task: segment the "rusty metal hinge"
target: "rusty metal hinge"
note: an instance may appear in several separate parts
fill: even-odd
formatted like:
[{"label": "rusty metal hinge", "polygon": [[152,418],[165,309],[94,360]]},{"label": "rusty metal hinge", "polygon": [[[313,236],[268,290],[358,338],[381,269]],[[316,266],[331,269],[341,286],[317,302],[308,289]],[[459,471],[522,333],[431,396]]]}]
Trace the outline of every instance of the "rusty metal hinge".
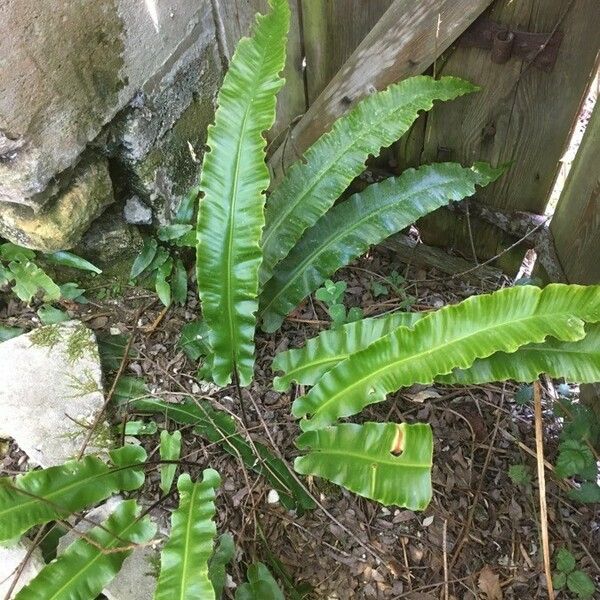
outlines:
[{"label": "rusty metal hinge", "polygon": [[564,34],[558,30],[553,33],[533,33],[524,31],[512,30],[507,26],[486,18],[480,18],[471,25],[460,38],[459,45],[467,47],[473,47],[491,50],[491,61],[497,64],[504,64],[512,57],[517,57],[531,64],[539,69],[549,72],[553,69]]}]

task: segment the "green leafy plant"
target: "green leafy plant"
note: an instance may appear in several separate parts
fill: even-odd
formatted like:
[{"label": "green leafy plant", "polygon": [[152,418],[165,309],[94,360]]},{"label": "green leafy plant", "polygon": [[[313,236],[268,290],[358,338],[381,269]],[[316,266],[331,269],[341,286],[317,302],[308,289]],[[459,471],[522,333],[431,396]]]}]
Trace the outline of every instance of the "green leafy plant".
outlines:
[{"label": "green leafy plant", "polygon": [[[568,386],[557,403],[555,412],[564,419],[563,428],[561,432],[555,471],[558,476],[568,478],[576,478],[579,482],[578,487],[569,491],[569,498],[584,503],[600,502],[600,487],[598,483],[598,471],[597,456],[594,450],[600,440],[600,422],[595,412],[589,407],[571,400]],[[595,351],[600,358],[600,331],[592,330],[586,335],[591,353]],[[563,390],[558,387],[559,393]]]},{"label": "green leafy plant", "polygon": [[[574,377],[582,383],[600,380],[597,338],[600,319],[600,286],[583,287],[554,284],[541,289],[530,286],[520,286],[469,299],[421,316],[407,317],[394,322],[394,315],[346,325],[340,332],[326,332],[308,343],[304,349],[288,351],[275,358],[274,369],[285,371],[275,382],[276,388],[286,389],[292,381],[313,385],[311,391],[293,401],[292,410],[305,433],[298,438],[297,445],[308,453],[296,459],[295,466],[300,473],[319,475],[364,496],[389,504],[395,504],[414,509],[424,509],[431,497],[430,469],[433,444],[430,426],[388,423],[338,424],[339,419],[357,414],[368,405],[385,400],[388,394],[415,384],[449,383],[472,384],[511,379],[531,383],[543,372],[555,377]],[[567,473],[589,464],[580,451],[570,453]]]},{"label": "green leafy plant", "polygon": [[[110,464],[92,456],[66,463],[62,466],[33,471],[24,475],[0,478],[0,543],[10,543],[32,527],[66,519],[73,513],[94,505],[120,491],[135,491],[143,485],[146,454],[142,447],[130,445],[112,451]],[[216,528],[213,518],[215,513],[215,495],[221,479],[213,469],[205,469],[202,481],[193,482],[189,474],[184,473],[178,478],[179,506],[172,514],[170,534],[161,552],[159,573],[154,600],[176,597],[186,600],[221,598],[226,578],[226,568],[234,553],[233,537],[223,533],[215,550],[213,544]],[[17,593],[16,600],[75,598],[89,600],[95,599],[119,572],[125,560],[137,546],[153,542],[157,529],[146,513],[141,511],[135,500],[119,501],[104,522],[92,528],[58,554],[52,549],[48,562],[32,580]],[[282,599],[282,594],[275,580],[264,565],[258,563],[248,568],[248,582],[239,586],[235,598]],[[52,527],[49,531],[56,529],[57,538],[66,533],[67,529]]]},{"label": "green leafy plant", "polygon": [[[7,242],[0,244],[0,289],[9,289],[23,302],[29,303],[39,294],[45,302],[54,302],[63,298],[85,303],[84,290],[79,288],[76,283],[68,283],[60,286],[39,266],[37,253],[32,250]],[[103,272],[88,261],[69,252],[63,251],[44,256],[45,261],[67,267],[97,273]]]},{"label": "green leafy plant", "polygon": [[363,318],[363,313],[361,309],[357,307],[352,307],[348,311],[343,303],[343,296],[347,286],[346,281],[339,281],[335,283],[328,279],[325,283],[323,287],[318,289],[315,294],[316,299],[325,303],[329,314],[332,320],[333,327],[338,327],[343,324],[356,321]]},{"label": "green leafy plant", "polygon": [[560,590],[566,587],[571,592],[580,600],[588,600],[594,597],[596,587],[592,579],[583,571],[576,569],[576,560],[572,553],[564,548],[560,548],[555,555],[554,560],[556,569],[553,575],[553,585],[555,589]]},{"label": "green leafy plant", "polygon": [[511,480],[515,485],[519,485],[524,487],[528,487],[531,483],[531,474],[529,470],[526,465],[522,464],[514,464],[509,467],[508,474]]},{"label": "green leafy plant", "polygon": [[[377,243],[450,201],[460,200],[498,178],[503,171],[479,162],[468,169],[453,163],[429,165],[377,183],[333,206],[355,177],[364,169],[367,158],[404,135],[422,110],[429,110],[436,100],[450,100],[478,89],[470,83],[451,77],[415,77],[390,86],[388,90],[371,95],[343,117],[306,152],[268,196],[269,178],[265,160],[265,142],[263,134],[274,122],[276,94],[283,83],[278,74],[283,69],[289,10],[286,0],[272,0],[272,12],[258,21],[253,38],[240,43],[221,88],[214,124],[210,129],[201,174],[197,232],[197,277],[203,317],[209,332],[210,366],[213,382],[225,386],[235,378],[243,387],[252,381],[257,311],[264,330],[273,331],[281,325],[284,317],[339,269]],[[337,323],[348,318],[335,303],[334,318]]]}]

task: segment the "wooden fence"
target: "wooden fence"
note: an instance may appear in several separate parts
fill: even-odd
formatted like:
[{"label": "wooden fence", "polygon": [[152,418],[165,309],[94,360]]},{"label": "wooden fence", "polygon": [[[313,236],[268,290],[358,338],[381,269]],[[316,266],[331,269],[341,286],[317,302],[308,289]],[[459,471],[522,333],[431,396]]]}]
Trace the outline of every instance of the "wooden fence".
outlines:
[{"label": "wooden fence", "polygon": [[[287,84],[278,101],[278,120],[270,135],[271,165],[275,178],[337,119],[367,94],[413,74],[458,75],[481,86],[481,92],[438,106],[422,117],[404,138],[385,154],[388,167],[398,170],[430,161],[453,160],[467,164],[477,160],[511,164],[506,176],[477,194],[474,203],[490,209],[466,212],[442,209],[419,224],[422,237],[427,244],[452,249],[467,258],[481,261],[496,257],[495,264],[514,275],[526,249],[544,236],[533,235],[515,246],[528,223],[543,222],[521,218],[522,227],[505,226],[517,214],[544,215],[559,165],[594,73],[598,70],[600,0],[345,0],[290,0],[293,12],[285,74]],[[600,201],[599,190],[600,116],[596,110],[559,201],[551,227],[542,227],[559,268],[547,273],[548,278],[590,283],[600,281]],[[230,55],[238,38],[249,30],[253,13],[267,9],[267,0],[217,0],[225,55]],[[527,37],[527,33],[543,34],[538,38]]]}]

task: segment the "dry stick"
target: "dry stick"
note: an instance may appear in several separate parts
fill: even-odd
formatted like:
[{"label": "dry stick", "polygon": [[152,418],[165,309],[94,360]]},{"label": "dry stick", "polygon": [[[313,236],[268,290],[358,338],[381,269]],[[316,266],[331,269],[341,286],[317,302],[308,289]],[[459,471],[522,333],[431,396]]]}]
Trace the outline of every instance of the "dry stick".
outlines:
[{"label": "dry stick", "polygon": [[449,592],[448,571],[447,548],[447,521],[448,520],[444,519],[443,526],[443,536],[442,540],[443,548],[443,559],[444,581],[444,600],[449,600]]},{"label": "dry stick", "polygon": [[136,332],[137,324],[138,320],[144,309],[142,306],[136,313],[133,329],[126,346],[117,372],[110,389],[102,406],[93,421],[86,434],[85,438],[77,456],[77,460],[81,459],[100,421],[103,417],[114,394],[119,380],[124,371],[134,339]]},{"label": "dry stick", "polygon": [[533,390],[534,394],[535,429],[537,464],[537,470],[539,485],[540,511],[540,523],[542,542],[544,568],[549,600],[554,600],[554,593],[552,579],[550,557],[546,495],[543,441],[543,424],[541,400],[541,386],[539,381],[535,381]]}]

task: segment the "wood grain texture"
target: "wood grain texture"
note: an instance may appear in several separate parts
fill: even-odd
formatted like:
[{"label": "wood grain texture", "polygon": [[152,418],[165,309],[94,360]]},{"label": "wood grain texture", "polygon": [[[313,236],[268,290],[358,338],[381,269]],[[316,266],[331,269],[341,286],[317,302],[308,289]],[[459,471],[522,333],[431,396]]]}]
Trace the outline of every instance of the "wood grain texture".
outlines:
[{"label": "wood grain texture", "polygon": [[394,0],[301,0],[304,26],[304,41],[306,50],[308,94],[310,104],[314,101],[379,20]]},{"label": "wood grain texture", "polygon": [[[408,2],[404,0],[396,0],[389,8],[344,64],[293,130],[290,143],[283,146],[273,157],[271,165],[276,168],[276,176],[281,175],[280,166],[289,164],[304,152],[323,132],[327,131],[338,117],[345,113],[358,101],[374,91],[384,89],[390,84],[409,76],[422,73],[432,64],[437,56],[450,45],[489,4],[492,0],[423,0],[419,2]],[[305,41],[308,35],[324,37],[329,34],[322,20],[312,25],[304,10],[305,28]],[[321,54],[312,59],[315,63],[323,62],[329,57],[321,46]],[[337,27],[343,22],[352,23],[347,16],[340,16]],[[309,71],[309,90],[312,85]],[[304,5],[315,0],[305,0]],[[322,3],[317,3],[324,10]]]},{"label": "wood grain texture", "polygon": [[600,109],[597,105],[586,130],[580,147],[570,171],[550,226],[554,237],[556,250],[563,269],[571,283],[590,284],[600,284]]},{"label": "wood grain texture", "polygon": [[[600,284],[600,106],[597,104],[590,120],[559,200],[558,206],[550,226],[554,237],[556,250],[569,282],[584,284]],[[600,384],[581,386],[581,401],[591,407],[600,419]]]},{"label": "wood grain texture", "polygon": [[[429,162],[439,160],[441,152],[448,159],[468,164],[476,160],[486,160],[496,164],[512,161],[512,165],[505,176],[478,193],[477,199],[501,208],[527,211],[543,214],[556,174],[560,158],[566,146],[575,117],[591,74],[600,45],[597,24],[600,20],[600,3],[596,0],[500,0],[493,4],[489,17],[514,29],[549,33],[557,29],[565,34],[554,69],[549,74],[514,58],[501,65],[492,63],[488,52],[474,48],[455,48],[444,65],[443,74],[463,77],[481,86],[481,92],[438,107],[428,118],[422,161]],[[441,212],[421,223],[426,243],[444,246],[451,242],[460,252],[469,252],[470,244],[467,231],[451,217]],[[493,227],[473,220],[474,240],[479,258],[486,259],[498,253],[506,243]]]},{"label": "wood grain texture", "polygon": [[[304,113],[306,109],[303,71],[302,62],[303,58],[301,38],[302,33],[301,28],[297,0],[289,0],[291,12],[290,30],[288,35],[287,54],[286,64],[283,75],[286,81],[285,86],[278,95],[277,104],[277,117],[274,125],[267,135],[267,139],[274,147],[278,145],[293,120]],[[218,31],[221,31],[223,51],[228,62],[231,58],[237,43],[241,37],[249,35],[257,13],[267,13],[269,6],[267,0],[214,0]]]}]

